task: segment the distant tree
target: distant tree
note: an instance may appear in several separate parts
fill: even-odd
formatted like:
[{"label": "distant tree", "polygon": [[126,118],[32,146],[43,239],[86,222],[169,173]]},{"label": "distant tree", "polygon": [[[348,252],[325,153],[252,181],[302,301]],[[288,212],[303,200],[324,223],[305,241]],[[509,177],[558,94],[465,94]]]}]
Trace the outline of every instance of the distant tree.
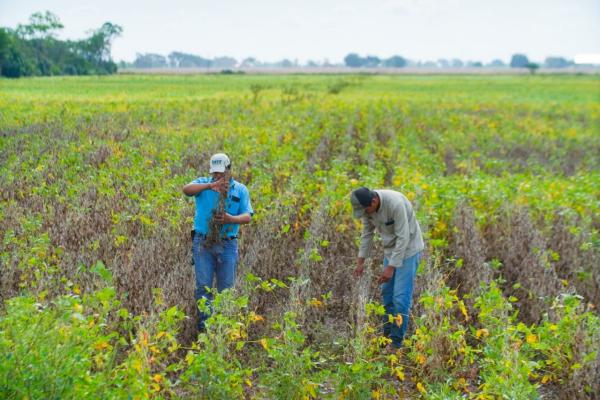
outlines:
[{"label": "distant tree", "polygon": [[25,39],[41,39],[55,36],[57,31],[65,27],[64,26],[57,16],[49,11],[44,13],[36,12],[29,17],[29,24],[25,25],[19,24],[16,30],[17,35]]},{"label": "distant tree", "polygon": [[539,68],[540,67],[539,64],[530,62],[524,67],[527,68],[529,71],[531,75],[535,74],[535,73]]},{"label": "distant tree", "polygon": [[12,68],[14,76],[29,75],[53,75],[60,74],[65,60],[65,53],[69,53],[69,44],[55,39],[56,34],[63,26],[58,17],[47,10],[45,13],[38,12],[31,15],[29,19],[29,24],[19,24],[14,32],[15,36],[12,41],[11,60]]},{"label": "distant tree", "polygon": [[444,59],[439,59],[438,58],[437,63],[440,68],[449,68],[450,66],[450,64],[448,60]]},{"label": "distant tree", "polygon": [[468,63],[467,61],[467,66],[473,68],[478,68],[483,66],[482,62],[478,61],[469,61]]},{"label": "distant tree", "polygon": [[77,47],[81,53],[89,62],[98,66],[96,73],[112,73],[116,72],[117,68],[116,64],[110,59],[111,46],[112,42],[116,37],[120,36],[123,28],[118,25],[106,22],[98,29],[92,32],[92,36],[85,40],[80,42]]},{"label": "distant tree", "polygon": [[14,33],[9,30],[4,28],[0,28],[0,74],[3,76],[15,78],[24,75],[31,75],[26,71],[33,70],[27,64],[19,52],[15,42],[19,41],[14,39]]},{"label": "distant tree", "polygon": [[238,61],[234,58],[225,56],[226,57],[216,57],[212,62],[212,67],[217,68],[221,68],[225,69],[232,68],[236,67]]},{"label": "distant tree", "polygon": [[464,65],[463,61],[459,59],[455,58],[451,60],[450,65],[453,68],[462,68]]},{"label": "distant tree", "polygon": [[495,59],[491,61],[489,65],[491,67],[504,67],[505,65],[503,61],[499,59]]},{"label": "distant tree", "polygon": [[134,67],[133,63],[128,62],[123,60],[122,60],[117,63],[119,69],[131,68]]},{"label": "distant tree", "polygon": [[244,59],[241,64],[241,67],[250,68],[258,66],[259,63],[258,62],[254,57],[247,57],[249,58]]},{"label": "distant tree", "polygon": [[171,52],[167,57],[168,61],[168,65],[173,68],[179,68],[180,59],[177,53],[178,52]]},{"label": "distant tree", "polygon": [[164,68],[168,66],[167,61],[165,57],[159,54],[146,53],[144,54],[137,54],[133,64],[134,68]]},{"label": "distant tree", "polygon": [[511,59],[510,66],[510,67],[515,68],[526,68],[527,64],[529,64],[529,60],[527,56],[523,54],[514,54]]},{"label": "distant tree", "polygon": [[294,67],[294,63],[288,59],[284,59],[276,63],[275,64],[276,67],[285,68],[289,68]]},{"label": "distant tree", "polygon": [[354,68],[365,67],[374,68],[372,67],[377,67],[381,65],[382,61],[379,57],[374,56],[370,56],[362,57],[355,53],[350,53],[344,58],[344,62],[346,66]]},{"label": "distant tree", "polygon": [[120,35],[122,28],[109,22],[105,23],[101,28],[92,32],[88,38],[76,41],[56,39],[56,33],[64,27],[57,16],[49,12],[35,13],[29,18],[29,24],[19,24],[16,29],[0,28],[0,72],[3,76],[16,77],[37,75],[86,74],[104,74],[116,72],[117,67],[110,57],[111,41]]},{"label": "distant tree", "polygon": [[0,66],[2,66],[4,61],[8,58],[10,41],[10,37],[8,33],[4,28],[0,28]]},{"label": "distant tree", "polygon": [[319,67],[319,66],[318,62],[312,60],[308,60],[306,64],[306,66],[310,68],[314,68]]},{"label": "distant tree", "polygon": [[544,66],[548,68],[565,68],[571,65],[571,63],[566,59],[562,57],[547,57],[544,62]]},{"label": "distant tree", "polygon": [[170,66],[176,68],[209,68],[212,64],[212,60],[203,58],[203,57],[191,54],[180,52],[171,52],[168,56]]},{"label": "distant tree", "polygon": [[383,66],[393,68],[401,68],[405,67],[407,63],[406,59],[400,56],[396,55],[382,61],[383,62]]},{"label": "distant tree", "polygon": [[372,68],[377,67],[381,64],[381,60],[379,57],[373,56],[368,56],[364,58],[363,64],[365,67]]},{"label": "distant tree", "polygon": [[344,61],[345,65],[349,67],[354,68],[362,67],[364,64],[364,59],[357,54],[355,53],[349,53],[344,59]]},{"label": "distant tree", "polygon": [[332,67],[335,65],[329,61],[330,60],[326,58],[326,60],[325,58],[322,64],[323,67]]}]

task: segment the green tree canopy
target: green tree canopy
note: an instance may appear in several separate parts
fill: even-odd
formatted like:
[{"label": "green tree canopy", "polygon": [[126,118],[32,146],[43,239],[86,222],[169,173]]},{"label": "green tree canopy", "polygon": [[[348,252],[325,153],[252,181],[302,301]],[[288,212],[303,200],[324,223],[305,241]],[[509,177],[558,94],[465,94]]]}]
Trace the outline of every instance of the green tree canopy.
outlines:
[{"label": "green tree canopy", "polygon": [[45,13],[38,12],[31,15],[28,24],[19,24],[16,29],[0,28],[0,75],[8,77],[35,76],[46,75],[71,75],[110,74],[116,72],[117,66],[111,59],[110,53],[112,41],[122,33],[122,27],[108,22],[104,23],[99,29],[93,30],[90,37],[75,41],[57,39],[57,32],[64,27],[57,16],[47,10]]},{"label": "green tree canopy", "polygon": [[510,66],[514,68],[526,68],[529,63],[529,60],[527,56],[523,54],[514,54],[511,59]]}]

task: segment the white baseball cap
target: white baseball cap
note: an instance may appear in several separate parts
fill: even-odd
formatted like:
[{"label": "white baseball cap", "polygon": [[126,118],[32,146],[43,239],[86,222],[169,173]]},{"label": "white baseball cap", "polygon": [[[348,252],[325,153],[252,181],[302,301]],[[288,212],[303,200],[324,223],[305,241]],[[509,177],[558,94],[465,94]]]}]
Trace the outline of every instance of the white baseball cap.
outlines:
[{"label": "white baseball cap", "polygon": [[223,153],[217,153],[212,156],[210,160],[210,168],[209,173],[220,172],[218,173],[223,173],[231,164],[229,157]]}]

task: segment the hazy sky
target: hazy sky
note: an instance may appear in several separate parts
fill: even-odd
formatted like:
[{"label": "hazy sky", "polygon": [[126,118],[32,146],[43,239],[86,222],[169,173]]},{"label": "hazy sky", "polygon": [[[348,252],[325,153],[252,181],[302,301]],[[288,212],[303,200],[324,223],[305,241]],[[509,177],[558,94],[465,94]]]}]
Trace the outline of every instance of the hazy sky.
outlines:
[{"label": "hazy sky", "polygon": [[542,61],[547,56],[558,55],[570,58],[583,53],[600,53],[600,0],[301,0],[297,1],[275,0],[226,0],[216,1],[194,0],[100,0],[0,0],[0,26],[14,27],[19,23],[25,23],[32,12],[48,10],[58,15],[65,27],[59,37],[76,39],[108,20],[124,27],[123,35],[114,42],[112,53],[115,60],[133,60],[136,53],[153,52],[165,55],[175,50],[211,57],[227,55],[240,59],[252,56],[264,61],[273,61],[287,58],[302,61],[327,59],[338,63],[349,52],[387,57],[398,54],[413,60],[435,60],[441,58],[457,58],[487,62],[499,57],[507,62],[513,53],[522,51],[535,61]]}]

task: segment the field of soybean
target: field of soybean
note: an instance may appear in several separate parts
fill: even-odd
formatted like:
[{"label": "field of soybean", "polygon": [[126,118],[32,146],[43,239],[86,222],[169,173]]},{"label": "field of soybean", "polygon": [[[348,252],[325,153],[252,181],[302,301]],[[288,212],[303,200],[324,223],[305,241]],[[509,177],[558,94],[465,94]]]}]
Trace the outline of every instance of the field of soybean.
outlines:
[{"label": "field of soybean", "polygon": [[[217,75],[61,77],[0,80],[0,398],[13,399],[128,398],[275,399],[594,399],[600,392],[600,150],[600,77],[596,75],[493,76],[267,75]],[[351,216],[350,193],[361,186],[399,190],[412,202],[425,237],[426,249],[417,274],[410,326],[400,352],[389,352],[381,328],[385,315],[376,278],[382,271],[383,251],[379,240],[364,276],[353,277],[362,223]],[[221,152],[231,156],[233,177],[248,187],[255,214],[250,224],[241,227],[236,289],[216,294],[206,331],[198,334],[190,233],[193,226],[194,202],[181,193],[183,185],[207,175],[210,155]]]}]

